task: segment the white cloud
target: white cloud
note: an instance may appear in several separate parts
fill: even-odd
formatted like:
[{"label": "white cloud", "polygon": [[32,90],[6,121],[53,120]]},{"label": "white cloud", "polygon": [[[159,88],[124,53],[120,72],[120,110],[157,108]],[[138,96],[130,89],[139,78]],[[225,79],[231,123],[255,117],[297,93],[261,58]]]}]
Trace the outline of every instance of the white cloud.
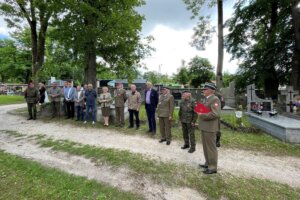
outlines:
[{"label": "white cloud", "polygon": [[[195,56],[197,55],[201,57],[206,58],[216,67],[217,63],[217,52],[218,47],[217,42],[217,36],[214,37],[212,43],[207,45],[206,51],[198,51],[194,48],[190,46],[191,38],[193,34],[193,29],[180,30],[176,30],[166,26],[159,24],[154,27],[154,28],[149,34],[155,37],[155,41],[151,44],[157,50],[151,54],[153,55],[143,60],[143,64],[144,62],[150,71],[158,71],[161,65],[161,73],[171,75],[177,72],[177,70],[181,65],[181,61],[184,60],[188,62]],[[229,62],[231,56],[225,52],[224,57],[224,71],[228,71],[232,73],[236,72],[237,66],[237,61]]]}]

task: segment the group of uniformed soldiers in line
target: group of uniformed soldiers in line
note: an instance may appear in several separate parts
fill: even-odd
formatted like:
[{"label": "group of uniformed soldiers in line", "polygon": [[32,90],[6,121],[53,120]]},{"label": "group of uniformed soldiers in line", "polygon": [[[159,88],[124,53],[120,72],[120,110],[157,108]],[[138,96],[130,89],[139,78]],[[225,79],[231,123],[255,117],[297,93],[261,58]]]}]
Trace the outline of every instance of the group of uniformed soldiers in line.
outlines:
[{"label": "group of uniformed soldiers in line", "polygon": [[[195,135],[194,131],[197,126],[201,131],[205,163],[198,165],[203,169],[203,173],[208,174],[217,173],[217,163],[218,157],[216,141],[217,134],[220,130],[219,122],[221,107],[221,103],[218,97],[215,95],[216,87],[213,83],[206,83],[202,89],[203,94],[205,97],[203,104],[211,111],[207,113],[195,113],[195,107],[197,102],[192,98],[190,91],[184,91],[182,95],[182,100],[179,107],[179,121],[181,122],[184,142],[182,149],[189,149],[188,152],[193,153],[196,149]],[[84,124],[88,119],[90,109],[92,113],[92,124],[95,124],[95,115],[97,96],[96,92],[91,84],[82,89],[79,85],[75,90],[68,81],[62,92],[55,82],[48,91],[48,95],[52,106],[52,118],[60,114],[60,103],[61,95],[64,95],[64,102],[67,107],[67,118],[74,118],[74,107],[76,108],[77,114],[77,120],[83,120],[83,113],[84,105],[86,108],[86,116]],[[171,144],[171,123],[173,119],[174,103],[174,98],[168,87],[162,87],[160,96],[153,88],[151,83],[147,81],[145,95],[145,105],[148,121],[148,133],[154,135],[156,132],[156,125],[155,112],[159,120],[159,127],[161,136],[160,143],[166,142],[167,146]],[[101,106],[102,114],[104,118],[104,126],[108,126],[111,102],[115,100],[115,125],[122,128],[125,124],[124,117],[125,103],[128,99],[129,122],[130,124],[128,128],[134,128],[134,117],[137,130],[140,125],[139,116],[139,112],[142,101],[141,95],[136,89],[136,85],[131,85],[129,94],[127,94],[121,83],[117,83],[114,93],[114,98],[111,97],[107,87],[102,88],[102,92],[98,98],[98,102]],[[39,93],[31,80],[25,93],[25,97],[27,102],[29,115],[28,120],[36,119],[36,104],[38,103]]]}]

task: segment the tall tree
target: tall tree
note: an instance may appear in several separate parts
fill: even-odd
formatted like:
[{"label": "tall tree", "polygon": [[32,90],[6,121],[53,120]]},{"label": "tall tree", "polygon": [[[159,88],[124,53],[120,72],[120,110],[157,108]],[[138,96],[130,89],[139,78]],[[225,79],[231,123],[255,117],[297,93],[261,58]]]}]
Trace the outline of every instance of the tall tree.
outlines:
[{"label": "tall tree", "polygon": [[66,47],[72,49],[78,54],[83,54],[85,62],[84,66],[85,76],[84,78],[86,83],[91,83],[96,84],[97,67],[104,66],[97,63],[97,59],[101,59],[104,60],[107,66],[117,73],[121,71],[130,71],[129,68],[134,68],[142,57],[147,52],[148,48],[140,42],[141,40],[139,33],[140,33],[143,17],[136,12],[135,8],[143,4],[143,0],[109,0],[84,0],[80,1],[74,0],[69,0],[61,2],[62,6],[66,8],[62,14],[63,17],[58,16],[55,23],[58,28],[57,31],[57,36]]},{"label": "tall tree", "polygon": [[291,2],[283,0],[262,0],[258,1],[242,0],[236,3],[233,17],[228,20],[227,24],[229,28],[229,33],[226,39],[226,49],[232,54],[234,58],[240,59],[242,62],[238,73],[243,76],[242,80],[244,84],[254,83],[264,88],[266,96],[269,97],[276,98],[279,84],[286,84],[290,78],[291,60],[295,42],[294,41],[294,33],[291,18]]},{"label": "tall tree", "polygon": [[22,37],[15,37],[15,40],[9,39],[1,39],[0,42],[0,81],[2,82],[25,83],[29,80],[30,76],[31,60],[31,55],[30,50],[26,48],[26,43],[24,46],[24,42]]},{"label": "tall tree", "polygon": [[175,76],[172,78],[178,83],[185,85],[188,83],[189,83],[190,79],[189,75],[188,66],[187,67],[184,60],[182,60],[182,62],[181,66],[178,70],[178,73],[173,75]]},{"label": "tall tree", "polygon": [[295,36],[295,46],[293,58],[292,70],[291,85],[292,85],[294,89],[299,90],[300,88],[300,0],[293,0],[292,13],[293,24],[294,28]]},{"label": "tall tree", "polygon": [[212,79],[214,75],[213,71],[213,67],[210,62],[206,58],[202,58],[198,56],[195,57],[188,63],[189,75],[191,81],[190,83],[193,87],[197,88],[198,87],[206,82],[210,82]]},{"label": "tall tree", "polygon": [[38,72],[42,67],[44,63],[45,47],[45,42],[50,19],[55,13],[57,8],[55,0],[4,0],[0,5],[0,14],[5,16],[5,20],[9,27],[13,27],[22,28],[24,25],[24,19],[29,27],[30,27],[32,44],[31,42],[32,60],[32,77],[36,79],[36,76]]},{"label": "tall tree", "polygon": [[216,84],[219,89],[223,87],[223,68],[224,46],[224,39],[223,30],[224,26],[223,19],[223,0],[183,0],[186,5],[187,5],[187,9],[191,11],[193,15],[192,18],[198,17],[198,21],[197,25],[194,30],[195,30],[194,37],[192,43],[192,45],[197,47],[199,49],[205,49],[205,45],[211,40],[212,35],[215,31],[215,27],[211,27],[210,23],[209,16],[205,17],[201,14],[201,9],[203,9],[203,6],[207,6],[211,7],[217,5],[218,19],[218,62],[216,72]]}]

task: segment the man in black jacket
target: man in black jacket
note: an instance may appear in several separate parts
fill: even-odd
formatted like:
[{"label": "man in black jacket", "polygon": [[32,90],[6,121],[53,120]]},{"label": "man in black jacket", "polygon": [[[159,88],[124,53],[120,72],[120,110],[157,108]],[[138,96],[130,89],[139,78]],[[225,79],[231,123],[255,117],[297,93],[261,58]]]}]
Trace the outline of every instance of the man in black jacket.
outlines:
[{"label": "man in black jacket", "polygon": [[145,106],[147,114],[149,130],[148,129],[148,133],[150,133],[154,135],[156,133],[156,129],[155,112],[157,107],[158,101],[158,95],[157,91],[152,88],[152,84],[151,82],[147,82],[146,85],[147,88],[145,92]]}]

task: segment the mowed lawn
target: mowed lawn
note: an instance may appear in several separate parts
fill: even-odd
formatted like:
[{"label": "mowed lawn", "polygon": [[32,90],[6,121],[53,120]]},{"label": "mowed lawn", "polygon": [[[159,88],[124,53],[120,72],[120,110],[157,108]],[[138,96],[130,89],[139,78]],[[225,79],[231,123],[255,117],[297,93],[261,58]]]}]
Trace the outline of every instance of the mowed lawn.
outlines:
[{"label": "mowed lawn", "polygon": [[31,199],[97,199],[101,200],[112,199],[118,200],[123,199],[123,200],[136,199],[143,199],[141,196],[128,192],[119,191],[119,189],[102,184],[95,181],[89,180],[83,177],[74,176],[58,170],[42,166],[41,164],[12,155],[0,151],[0,200]]},{"label": "mowed lawn", "polygon": [[6,105],[11,104],[24,103],[25,101],[24,96],[14,95],[0,95],[0,105]]}]

